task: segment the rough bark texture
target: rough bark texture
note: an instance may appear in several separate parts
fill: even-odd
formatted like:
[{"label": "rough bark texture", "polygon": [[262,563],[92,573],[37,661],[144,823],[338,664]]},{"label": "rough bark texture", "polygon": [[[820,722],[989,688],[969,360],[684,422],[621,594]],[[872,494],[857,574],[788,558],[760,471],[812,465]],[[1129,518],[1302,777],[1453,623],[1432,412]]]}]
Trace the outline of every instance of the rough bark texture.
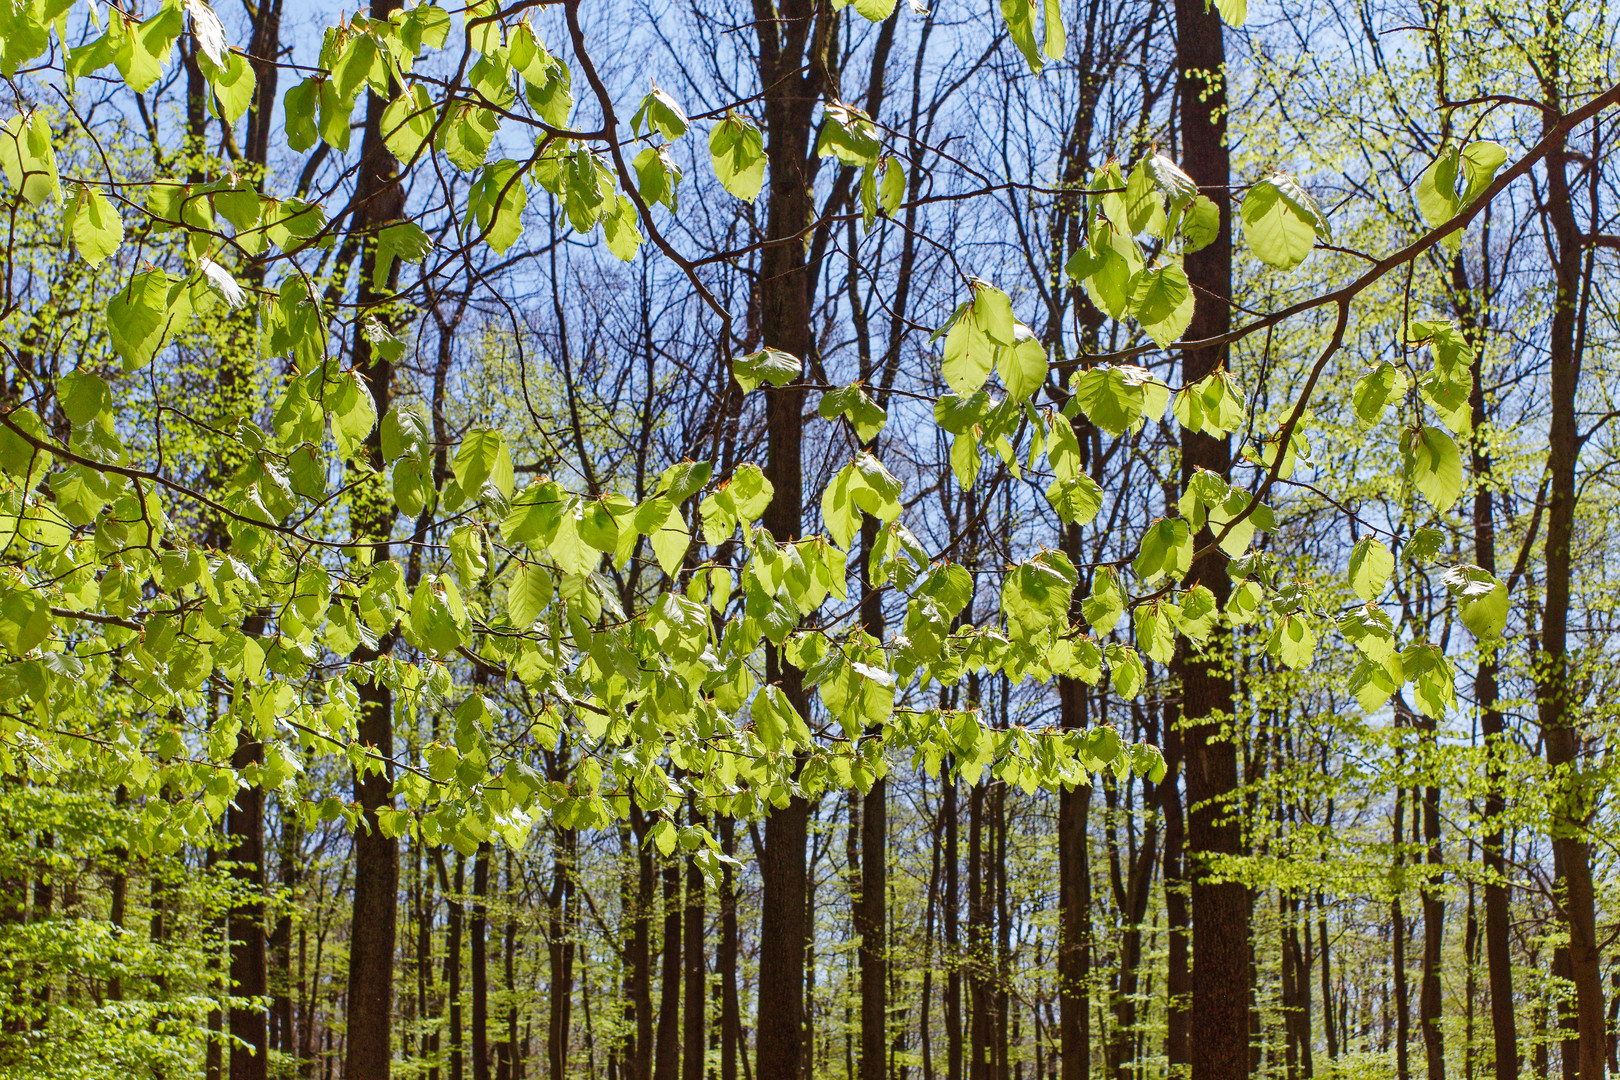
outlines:
[{"label": "rough bark texture", "polygon": [[[1235,807],[1226,804],[1238,787],[1236,746],[1221,728],[1232,719],[1234,691],[1224,635],[1216,634],[1205,652],[1194,652],[1183,638],[1172,661],[1182,689],[1181,723],[1185,790],[1189,809],[1184,873],[1191,884],[1193,998],[1189,1014],[1189,1056],[1192,1080],[1246,1080],[1250,1072],[1250,908],[1243,884],[1211,880],[1211,857],[1242,854],[1243,838]],[[1215,9],[1200,0],[1176,0],[1179,123],[1184,169],[1214,197],[1220,209],[1220,231],[1214,242],[1185,258],[1185,267],[1197,303],[1185,338],[1190,341],[1220,336],[1230,330],[1232,243],[1223,28]],[[1200,467],[1227,478],[1232,454],[1228,438],[1181,430],[1183,483]],[[1196,558],[1184,584],[1208,587],[1223,608],[1231,590],[1225,555],[1213,550]],[[1225,347],[1188,350],[1183,355],[1183,383],[1193,383],[1226,364]],[[1205,548],[1211,539],[1207,527],[1195,537],[1195,547]]]},{"label": "rough bark texture", "polygon": [[[355,869],[347,983],[349,990],[344,1070],[345,1080],[386,1080],[390,1077],[396,916],[399,875],[397,839],[384,835],[378,823],[377,811],[393,808],[393,693],[379,681],[365,680],[359,686],[358,742],[376,756],[354,775],[355,798],[364,815],[355,837]],[[381,117],[388,102],[374,92],[368,92],[352,232],[364,240],[405,212],[398,164],[382,140]],[[370,342],[357,319],[352,348],[355,371],[369,384],[377,417],[389,411],[393,375],[392,364],[373,354]],[[375,541],[374,562],[387,559],[392,520],[387,494],[362,492],[353,513],[356,535]],[[359,266],[358,304],[363,310],[394,290],[399,264],[395,260],[382,290],[373,289],[374,244],[364,243]],[[371,464],[380,474],[383,463],[379,426],[368,436],[367,451]],[[399,0],[372,0],[370,17],[385,20],[401,6]],[[353,655],[357,663],[375,660],[380,653],[362,646]]]},{"label": "rough bark texture", "polygon": [[[811,222],[815,159],[809,156],[813,112],[825,79],[825,40],[832,12],[821,19],[812,0],[790,0],[777,6],[756,0],[755,11],[764,106],[769,204],[757,289],[761,342],[807,361],[812,355],[811,296],[813,286],[801,233]],[[767,818],[760,861],[762,908],[760,939],[756,1080],[801,1080],[804,1064],[804,990],[807,929],[805,848],[810,804],[798,795]],[[801,381],[767,392],[768,473],[775,492],[763,522],[778,543],[799,538],[802,526],[802,433],[806,391]],[[775,648],[767,650],[766,677],[803,716],[810,713],[800,671],[783,661]]]}]

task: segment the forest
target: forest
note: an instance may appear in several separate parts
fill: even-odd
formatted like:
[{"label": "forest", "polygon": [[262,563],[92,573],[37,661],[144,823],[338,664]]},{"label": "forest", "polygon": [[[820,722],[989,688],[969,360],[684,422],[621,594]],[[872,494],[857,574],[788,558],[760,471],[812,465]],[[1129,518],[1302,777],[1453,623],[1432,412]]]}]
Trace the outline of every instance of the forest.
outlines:
[{"label": "forest", "polygon": [[1620,1073],[1620,702],[1620,399],[1620,10],[1589,0],[379,0],[338,12],[298,0],[0,0],[0,1077],[4,1080],[1444,1080],[1597,1080]]}]

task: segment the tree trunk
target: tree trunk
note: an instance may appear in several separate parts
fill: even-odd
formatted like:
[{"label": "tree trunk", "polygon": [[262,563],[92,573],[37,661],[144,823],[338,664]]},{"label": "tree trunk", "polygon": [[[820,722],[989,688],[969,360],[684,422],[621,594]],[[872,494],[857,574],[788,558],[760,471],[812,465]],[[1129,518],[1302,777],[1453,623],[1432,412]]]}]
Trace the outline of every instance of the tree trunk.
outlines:
[{"label": "tree trunk", "polygon": [[662,869],[663,895],[662,969],[654,1067],[654,1080],[676,1080],[680,1069],[680,1006],[683,954],[681,946],[682,920],[681,870],[677,859],[669,858]]},{"label": "tree trunk", "polygon": [[[1231,637],[1218,629],[1204,650],[1195,650],[1186,639],[1179,640],[1172,666],[1182,691],[1183,773],[1189,810],[1183,873],[1190,882],[1193,981],[1188,1036],[1192,1080],[1247,1080],[1250,1073],[1250,909],[1243,883],[1211,880],[1209,859],[1243,853],[1242,825],[1224,804],[1238,788],[1236,746],[1221,734],[1221,724],[1233,718],[1234,687],[1225,656]],[[1204,0],[1175,0],[1179,123],[1185,170],[1215,198],[1221,213],[1216,241],[1185,257],[1185,269],[1197,302],[1186,341],[1223,336],[1231,327],[1232,238],[1224,40],[1220,17]],[[1181,478],[1184,487],[1200,467],[1228,479],[1231,463],[1230,439],[1182,429]],[[1224,554],[1213,549],[1195,559],[1183,585],[1207,587],[1223,609],[1231,587]],[[1218,346],[1183,353],[1183,383],[1192,384],[1226,365],[1226,347]],[[1195,548],[1208,548],[1213,537],[1206,526],[1195,537]]]},{"label": "tree trunk", "polygon": [[1403,850],[1405,818],[1405,788],[1396,785],[1392,840],[1394,851],[1396,892],[1391,902],[1392,976],[1395,1017],[1396,1080],[1409,1080],[1409,1017],[1408,982],[1406,964],[1406,927],[1400,891],[1403,887],[1406,858]]},{"label": "tree trunk", "polygon": [[[377,756],[355,770],[354,790],[363,818],[354,840],[355,864],[348,972],[349,1004],[345,1042],[344,1080],[390,1080],[394,963],[399,876],[397,839],[383,834],[377,811],[393,808],[393,697],[390,689],[375,679],[359,684],[360,713],[356,739]],[[388,99],[368,90],[351,234],[364,240],[404,214],[404,195],[398,163],[384,144],[381,120]],[[371,539],[373,562],[389,559],[388,538],[394,521],[391,500],[374,478],[359,487],[351,513],[356,537]],[[361,317],[355,317],[352,351],[354,369],[369,386],[378,420],[389,412],[393,364],[374,354]],[[375,243],[362,243],[356,304],[362,313],[395,291],[400,261],[393,260],[382,289],[374,288]],[[371,468],[381,477],[384,465],[379,423],[367,437],[366,450]],[[385,21],[402,6],[401,0],[371,0],[370,16]],[[356,662],[370,662],[392,647],[387,636],[373,649],[361,645],[352,656]]]},{"label": "tree trunk", "polygon": [[[1496,648],[1487,644],[1476,670],[1474,689],[1487,756],[1484,816],[1488,830],[1481,847],[1487,876],[1484,886],[1484,933],[1495,1064],[1495,1080],[1516,1080],[1521,1065],[1517,1039],[1511,955],[1509,889],[1504,852],[1504,827],[1507,787],[1505,755],[1510,751],[1499,701],[1499,660]],[[1473,534],[1476,564],[1492,574],[1496,573],[1494,499],[1490,485],[1491,463],[1483,435],[1488,416],[1484,393],[1484,328],[1476,321],[1461,256],[1453,260],[1453,291],[1459,311],[1459,321],[1473,348],[1470,400],[1473,435],[1470,439],[1471,472],[1473,479]]]},{"label": "tree trunk", "polygon": [[[1538,714],[1554,785],[1551,834],[1562,865],[1558,897],[1567,927],[1569,976],[1574,986],[1579,1080],[1602,1080],[1604,1073],[1604,1017],[1590,844],[1584,836],[1593,796],[1590,783],[1579,776],[1578,702],[1570,685],[1568,634],[1572,581],[1572,541],[1576,511],[1579,440],[1577,401],[1584,336],[1578,334],[1582,242],[1567,172],[1570,160],[1566,136],[1557,136],[1546,155],[1547,209],[1554,241],[1554,291],[1549,350],[1548,496],[1544,558],[1545,589],[1538,655],[1534,666]],[[1553,42],[1547,49],[1543,90],[1550,99],[1546,125],[1558,123],[1562,42]],[[1560,22],[1548,28],[1556,37],[1566,33]]]},{"label": "tree trunk", "polygon": [[473,1080],[489,1080],[490,1064],[488,1049],[488,984],[487,939],[490,843],[486,841],[479,845],[474,860],[473,885],[473,900],[469,925],[471,953],[472,1028],[471,1035],[471,1059]]},{"label": "tree trunk", "polygon": [[[683,1015],[683,1054],[681,1080],[704,1080],[706,1037],[707,972],[705,966],[705,883],[703,875],[694,859],[685,857],[686,891],[683,934],[684,947],[685,1009]],[[692,825],[701,825],[702,821],[695,799],[690,806]]]},{"label": "tree trunk", "polygon": [[[828,6],[820,19],[816,0],[785,0],[773,7],[760,1],[754,6],[764,107],[766,152],[770,185],[765,234],[756,286],[762,342],[807,362],[812,358],[811,298],[814,287],[801,234],[811,223],[817,158],[811,156],[812,118],[827,77],[827,41],[835,15]],[[766,819],[760,869],[762,891],[756,1067],[754,1080],[801,1080],[805,1061],[803,1040],[807,878],[805,862],[809,803],[797,794]],[[768,475],[775,492],[763,522],[778,544],[800,538],[802,526],[802,443],[806,389],[800,381],[767,390]],[[800,671],[783,662],[778,649],[766,649],[766,682],[777,684],[789,704],[806,717],[810,713]]]},{"label": "tree trunk", "polygon": [[[737,1080],[739,1055],[745,1051],[741,1044],[741,1024],[738,979],[739,933],[735,872],[729,864],[722,870],[721,913],[721,929],[716,963],[721,982],[721,1003],[720,1016],[721,1040],[720,1080]],[[722,852],[728,856],[735,855],[735,819],[728,815],[720,818],[720,841]]]},{"label": "tree trunk", "polygon": [[945,892],[943,926],[946,968],[944,1011],[947,1045],[947,1080],[963,1080],[963,1032],[961,1010],[961,971],[963,963],[958,926],[960,898],[959,889],[959,874],[957,784],[951,774],[954,762],[944,772],[943,814],[945,822]]},{"label": "tree trunk", "polygon": [[[267,991],[264,921],[264,792],[258,785],[242,785],[228,810],[226,827],[229,840],[230,877],[239,892],[229,912],[230,977],[233,999],[229,1012],[230,1052],[230,1075],[233,1080],[265,1080],[267,1075],[268,1035],[265,1010],[258,1004],[247,1005],[242,998],[262,998]],[[231,765],[238,773],[262,762],[264,746],[245,729],[239,734]]]}]

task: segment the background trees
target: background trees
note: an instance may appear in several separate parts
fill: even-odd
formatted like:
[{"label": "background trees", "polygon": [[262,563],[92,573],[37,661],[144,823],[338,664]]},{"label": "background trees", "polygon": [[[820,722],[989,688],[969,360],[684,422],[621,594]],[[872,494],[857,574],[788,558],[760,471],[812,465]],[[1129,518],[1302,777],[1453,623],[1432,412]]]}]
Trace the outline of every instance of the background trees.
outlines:
[{"label": "background trees", "polygon": [[1366,1075],[1596,1075],[1614,1063],[1608,750],[1613,283],[1613,14],[1601,6],[1256,8],[1235,4],[775,5],[377,5],[355,16],[185,1],[138,9],[32,4],[0,11],[7,257],[3,325],[0,791],[0,1058],[7,1074],[669,1078]]}]

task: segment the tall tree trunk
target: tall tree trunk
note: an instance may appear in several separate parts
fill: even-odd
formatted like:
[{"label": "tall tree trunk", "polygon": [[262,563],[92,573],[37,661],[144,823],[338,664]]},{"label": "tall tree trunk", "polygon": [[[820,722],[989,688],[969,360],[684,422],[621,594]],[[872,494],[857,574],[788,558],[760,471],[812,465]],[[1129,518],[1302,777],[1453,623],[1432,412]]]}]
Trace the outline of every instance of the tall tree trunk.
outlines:
[{"label": "tall tree trunk", "polygon": [[987,875],[984,856],[985,800],[988,778],[983,778],[969,790],[968,885],[968,950],[967,959],[970,1019],[969,1034],[969,1080],[991,1080],[989,1050],[992,1040],[993,1002],[989,974],[990,904],[985,879]]},{"label": "tall tree trunk", "polygon": [[651,1001],[651,920],[655,897],[656,877],[652,853],[646,839],[650,824],[632,799],[629,833],[625,842],[633,844],[636,871],[634,892],[626,898],[632,922],[625,976],[628,984],[625,989],[626,1008],[629,1021],[623,1067],[626,1080],[652,1080],[653,1016]]},{"label": "tall tree trunk", "polygon": [[[568,1071],[574,949],[572,918],[575,890],[573,858],[578,835],[571,830],[557,830],[554,834],[553,881],[548,900],[549,911],[548,956],[550,983],[550,1004],[548,1018],[548,1066],[553,1080],[564,1080]],[[515,1031],[515,1015],[508,1025]]]},{"label": "tall tree trunk", "polygon": [[[720,938],[716,962],[721,982],[721,1004],[720,1015],[721,1039],[720,1080],[737,1080],[739,1055],[745,1051],[741,1044],[741,1020],[739,1004],[738,961],[740,948],[735,871],[728,863],[722,870]],[[720,818],[720,842],[722,852],[729,857],[734,855],[736,847],[734,818],[728,815]]]},{"label": "tall tree trunk", "polygon": [[465,861],[458,853],[453,884],[447,876],[442,850],[436,849],[435,854],[442,888],[447,898],[445,969],[446,994],[448,1002],[448,1080],[464,1080],[464,1036],[462,990],[462,954],[463,950]]},{"label": "tall tree trunk", "polygon": [[[687,857],[685,861],[686,890],[683,933],[684,950],[685,1008],[683,1015],[683,1054],[681,1080],[704,1080],[707,1015],[707,974],[705,964],[705,883],[703,874],[694,859]],[[696,826],[703,823],[695,798],[690,805],[691,823]]]},{"label": "tall tree trunk", "polygon": [[[1487,876],[1484,886],[1484,934],[1495,1065],[1495,1080],[1517,1080],[1520,1064],[1516,1026],[1510,938],[1509,889],[1504,849],[1507,779],[1505,758],[1509,750],[1499,698],[1499,661],[1496,647],[1485,642],[1473,684],[1487,756],[1484,815],[1488,830],[1483,840],[1482,854]],[[1491,488],[1491,465],[1484,431],[1489,418],[1484,393],[1485,328],[1474,314],[1479,306],[1472,302],[1464,263],[1459,255],[1453,261],[1453,292],[1459,311],[1459,321],[1472,347],[1470,404],[1473,434],[1470,439],[1470,459],[1473,482],[1473,534],[1476,565],[1495,575],[1497,567],[1493,494]]]},{"label": "tall tree trunk", "polygon": [[1167,774],[1160,787],[1160,801],[1164,818],[1164,864],[1163,875],[1166,921],[1166,1063],[1176,1076],[1184,1075],[1190,1064],[1188,1009],[1191,1001],[1192,988],[1189,950],[1190,920],[1188,889],[1185,874],[1185,818],[1181,788],[1181,735],[1178,710],[1172,705],[1166,707],[1163,750]]},{"label": "tall tree trunk", "polygon": [[[1593,800],[1591,784],[1580,775],[1578,720],[1580,703],[1572,693],[1567,638],[1572,584],[1572,541],[1576,511],[1579,444],[1577,398],[1582,362],[1581,336],[1577,332],[1581,285],[1582,239],[1569,182],[1567,136],[1557,135],[1546,154],[1547,210],[1553,238],[1554,297],[1549,342],[1548,495],[1544,560],[1544,602],[1535,672],[1537,709],[1554,786],[1551,835],[1562,865],[1557,896],[1567,928],[1569,977],[1574,985],[1579,1080],[1601,1080],[1604,1074],[1603,1000],[1590,846],[1585,833]],[[1555,39],[1546,49],[1543,90],[1550,111],[1543,118],[1549,129],[1557,131],[1563,42]],[[1566,33],[1560,5],[1548,4],[1549,34],[1561,40]]]},{"label": "tall tree trunk", "polygon": [[471,955],[471,983],[472,1003],[471,1059],[473,1080],[489,1080],[490,1064],[488,1049],[488,982],[487,943],[490,843],[486,841],[480,844],[474,857],[473,886],[473,899],[469,924]]},{"label": "tall tree trunk", "polygon": [[[268,1034],[265,1010],[257,1001],[266,994],[266,942],[264,930],[264,790],[257,785],[242,785],[228,810],[226,828],[229,841],[230,876],[237,892],[229,914],[230,959],[229,966],[233,998],[229,1012],[230,1052],[230,1075],[233,1080],[265,1080],[267,1074]],[[238,738],[231,762],[238,773],[263,762],[263,745],[245,730]]]},{"label": "tall tree trunk", "polygon": [[[756,287],[762,342],[807,362],[812,358],[811,298],[814,286],[801,236],[812,220],[816,158],[810,154],[813,112],[827,82],[827,47],[836,13],[816,0],[785,0],[775,5],[755,0],[755,26],[764,110],[769,189],[765,235]],[[754,1080],[801,1080],[805,1059],[803,1035],[807,900],[806,853],[809,803],[797,794],[767,817],[760,871],[762,890],[756,1068]],[[775,492],[763,522],[779,544],[801,537],[803,507],[802,444],[806,389],[799,381],[767,391],[768,475]],[[783,661],[778,649],[766,649],[766,681],[777,685],[791,706],[807,717],[810,713],[800,671]]]},{"label": "tall tree trunk", "polygon": [[1405,804],[1406,788],[1396,785],[1392,840],[1394,851],[1396,892],[1391,902],[1391,962],[1395,1019],[1396,1080],[1409,1080],[1410,1072],[1408,1059],[1410,1035],[1408,978],[1406,964],[1406,926],[1400,890],[1404,881],[1406,858],[1403,847],[1406,809]]},{"label": "tall tree trunk", "polygon": [[662,969],[654,1067],[654,1080],[677,1080],[680,1068],[680,1006],[683,956],[681,938],[683,917],[681,887],[681,869],[676,858],[669,858],[662,869],[663,895]]},{"label": "tall tree trunk", "polygon": [[946,967],[944,1011],[947,1045],[947,1080],[963,1080],[963,1039],[961,989],[961,973],[964,961],[962,953],[958,925],[960,900],[958,839],[959,823],[957,785],[952,774],[954,762],[946,767],[943,776],[944,788],[942,813],[945,821],[945,892],[943,926]]},{"label": "tall tree trunk", "polygon": [[[1181,638],[1171,665],[1181,687],[1182,767],[1189,810],[1183,873],[1190,882],[1193,982],[1188,1034],[1191,1080],[1247,1080],[1250,1072],[1250,904],[1242,882],[1213,880],[1208,860],[1243,853],[1242,826],[1226,803],[1238,788],[1236,745],[1221,733],[1222,724],[1234,718],[1234,687],[1227,660],[1231,636],[1217,630],[1204,652]],[[1231,325],[1232,243],[1224,38],[1221,21],[1213,6],[1201,0],[1175,0],[1179,126],[1185,170],[1214,197],[1221,213],[1216,241],[1185,257],[1185,268],[1197,303],[1186,341],[1226,335]],[[1182,429],[1181,480],[1184,487],[1200,468],[1229,479],[1231,462],[1230,439]],[[1223,609],[1232,588],[1224,554],[1214,549],[1196,558],[1183,584],[1208,588]],[[1183,352],[1183,383],[1193,384],[1226,364],[1225,345]],[[1195,548],[1208,548],[1213,537],[1207,527],[1197,533]]]},{"label": "tall tree trunk", "polygon": [[[397,839],[383,834],[377,812],[393,808],[393,695],[381,681],[368,679],[359,684],[360,711],[357,741],[377,756],[354,771],[355,799],[364,815],[354,840],[355,863],[348,971],[349,1005],[345,1043],[344,1080],[390,1080],[394,966],[399,869]],[[374,287],[375,235],[383,226],[404,216],[404,194],[397,162],[384,143],[381,119],[389,101],[374,91],[368,91],[351,230],[362,242],[356,303],[362,314],[394,291],[400,262],[394,259],[381,289]],[[372,562],[387,560],[393,516],[391,497],[374,478],[360,487],[351,513],[356,537],[373,541]],[[362,318],[356,318],[352,345],[353,367],[368,384],[379,421],[390,410],[393,364],[374,353]],[[379,422],[366,439],[367,459],[378,478],[384,469]],[[402,6],[401,0],[371,0],[370,17],[384,22]],[[370,662],[392,647],[387,637],[374,649],[361,645],[352,656],[356,662]]]},{"label": "tall tree trunk", "polygon": [[[858,862],[851,866],[854,876],[854,928],[858,938],[860,1013],[859,1080],[885,1080],[887,1073],[888,966],[885,934],[888,917],[887,861],[888,814],[886,777],[878,777],[861,801]],[[860,613],[863,632],[881,642],[886,629],[881,590],[872,585],[869,555],[876,546],[878,535],[877,520],[868,514],[862,519],[860,571]]]},{"label": "tall tree trunk", "polygon": [[[1442,1003],[1441,971],[1444,922],[1444,904],[1441,893],[1443,859],[1441,845],[1439,811],[1440,791],[1433,783],[1424,786],[1422,803],[1425,856],[1428,867],[1421,896],[1424,925],[1423,963],[1419,1006],[1420,1028],[1424,1044],[1428,1080],[1444,1080],[1445,1062],[1442,1031],[1440,1027]],[[1432,752],[1436,747],[1434,720],[1423,717],[1421,725],[1426,746]],[[1439,764],[1426,758],[1426,770],[1432,777]]]}]

